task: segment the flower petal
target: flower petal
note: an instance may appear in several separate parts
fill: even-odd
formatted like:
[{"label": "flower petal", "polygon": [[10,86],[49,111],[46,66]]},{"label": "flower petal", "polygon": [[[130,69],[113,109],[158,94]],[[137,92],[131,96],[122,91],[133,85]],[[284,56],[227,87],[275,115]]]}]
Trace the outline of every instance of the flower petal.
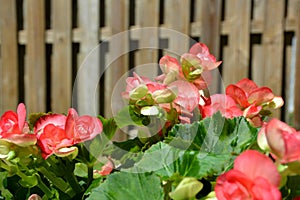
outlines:
[{"label": "flower petal", "polygon": [[271,89],[267,87],[260,87],[262,88],[258,88],[249,93],[248,100],[248,101],[250,104],[255,103],[257,105],[262,105],[264,103],[270,102],[275,97]]},{"label": "flower petal", "polygon": [[255,150],[247,150],[241,154],[235,159],[234,164],[234,170],[238,170],[247,175],[250,179],[254,180],[258,177],[262,177],[269,181],[273,186],[278,187],[280,182],[280,175],[271,159]]},{"label": "flower petal", "polygon": [[247,78],[243,78],[245,79],[241,79],[238,83],[234,84],[239,87],[247,93],[249,93],[256,89],[257,87],[258,89],[258,87],[255,82]]},{"label": "flower petal", "polygon": [[19,129],[22,130],[23,130],[25,124],[26,116],[26,109],[24,104],[22,103],[21,102],[18,106],[17,110],[18,120]]},{"label": "flower petal", "polygon": [[235,85],[231,84],[232,85],[227,86],[226,90],[226,94],[232,97],[238,104],[244,108],[248,107],[250,105],[247,99],[247,94],[239,87]]}]

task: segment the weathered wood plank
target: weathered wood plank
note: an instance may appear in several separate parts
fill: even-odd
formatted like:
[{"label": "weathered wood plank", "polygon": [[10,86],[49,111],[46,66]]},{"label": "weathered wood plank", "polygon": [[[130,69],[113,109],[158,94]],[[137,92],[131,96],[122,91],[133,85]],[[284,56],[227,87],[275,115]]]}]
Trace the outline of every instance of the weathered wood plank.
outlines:
[{"label": "weathered wood plank", "polygon": [[300,127],[300,111],[299,113],[300,107],[300,67],[300,27],[300,3],[298,4],[297,5],[297,15],[296,19],[297,19],[296,38],[297,38],[296,45],[296,69],[295,78],[296,76],[295,85],[295,92],[294,90],[295,97],[294,106],[295,104],[294,111],[295,109],[294,116],[294,124],[295,126],[299,131]]},{"label": "weathered wood plank", "polygon": [[[199,8],[195,10],[195,21],[201,23],[201,30],[200,34],[201,42],[205,43],[208,47],[211,53],[219,60],[220,44],[220,35],[221,13],[221,6],[222,2],[219,0],[197,0],[195,3],[195,8]],[[212,71],[212,80],[209,87],[209,92],[212,94],[220,92],[220,87],[219,89],[220,81],[220,73],[217,69]]]},{"label": "weathered wood plank", "polygon": [[[252,80],[261,87],[264,84],[263,80],[263,76],[262,69],[264,64],[263,61],[263,49],[261,44],[252,44],[252,64],[251,68]],[[253,13],[252,27],[258,30],[260,30],[255,33],[259,34],[263,33],[262,32],[264,20],[264,13],[266,0],[254,0],[253,9]],[[254,21],[257,24],[253,24]],[[253,26],[257,26],[255,27],[253,27]],[[255,37],[259,37],[259,35],[258,36]]]},{"label": "weathered wood plank", "polygon": [[[112,0],[107,2],[109,10],[106,14],[107,18],[107,24],[109,24],[111,28],[111,37],[108,38],[109,44],[109,53],[107,56],[105,67],[105,88],[104,93],[105,101],[104,103],[105,107],[104,111],[106,117],[110,117],[114,115],[118,111],[122,108],[122,105],[118,103],[121,97],[120,92],[122,92],[117,89],[121,86],[125,87],[125,82],[119,82],[120,78],[127,73],[128,69],[129,37],[129,32],[127,31],[129,24],[129,1],[127,0],[122,1],[116,0]],[[113,140],[121,141],[127,139],[127,133],[123,133],[122,131],[118,131],[114,137]],[[119,93],[113,99],[112,96],[113,92]],[[121,80],[125,81],[126,77],[122,77],[125,78]]]},{"label": "weathered wood plank", "polygon": [[[77,69],[76,87],[73,91],[77,94],[77,100],[78,110],[80,114],[86,114],[95,115],[99,114],[99,91],[98,82],[100,78],[99,53],[98,55],[99,49],[96,48],[99,42],[99,0],[78,0],[78,11],[79,27],[82,33],[82,37],[80,45],[79,59],[78,61],[79,65]],[[76,99],[73,94],[72,102]]]},{"label": "weathered wood plank", "polygon": [[18,54],[17,39],[17,27],[16,4],[15,0],[8,1],[4,0],[0,0],[0,36],[2,42],[0,48],[1,55],[0,74],[0,115],[4,112],[9,109],[15,110],[18,102],[18,57],[17,52]]},{"label": "weathered wood plank", "polygon": [[[266,8],[264,17],[265,21],[263,31],[262,43],[263,47],[263,58],[264,62],[263,69],[261,69],[261,73],[263,73],[263,84],[271,88],[276,95],[282,95],[282,76],[283,68],[282,64],[283,60],[283,32],[284,28],[283,24],[284,20],[284,0],[266,0]],[[276,110],[273,116],[280,118],[280,110]]]},{"label": "weathered wood plank", "polygon": [[67,111],[71,104],[72,80],[72,44],[71,40],[72,20],[72,0],[66,0],[63,1],[59,0],[52,0],[52,11],[53,9],[52,18],[52,25],[54,37],[53,46],[53,50],[51,72],[51,110],[55,112],[62,113]]},{"label": "weathered wood plank", "polygon": [[112,116],[112,107],[118,106],[111,101],[113,100],[111,96],[113,92],[114,88],[119,80],[128,70],[128,58],[129,48],[128,50],[129,45],[128,41],[129,37],[128,31],[124,32],[128,27],[128,1],[123,1],[113,0],[109,2],[109,7],[110,9],[107,15],[108,24],[110,24],[112,36],[109,39],[109,53],[107,56],[107,61],[105,65],[106,70],[105,71],[105,116],[108,117]]},{"label": "weathered wood plank", "polygon": [[249,57],[250,51],[249,53],[250,37],[250,8],[251,6],[250,1],[228,0],[226,6],[226,13],[225,20],[230,21],[232,28],[230,31],[228,38],[228,50],[227,57],[224,57],[223,70],[223,78],[225,85],[231,84],[236,82],[243,78],[248,77],[249,69]]},{"label": "weathered wood plank", "polygon": [[32,0],[26,0],[26,16],[27,21],[26,25],[27,33],[26,56],[25,77],[25,101],[27,106],[28,112],[41,112],[46,111],[46,84],[45,49],[45,1],[43,0],[38,1]]},{"label": "weathered wood plank", "polygon": [[[173,30],[173,32],[170,31],[168,37],[169,41],[168,50],[168,54],[170,55],[179,56],[183,53],[188,52],[190,46],[189,42],[190,24],[190,13],[188,8],[190,8],[190,1],[188,0],[165,0],[164,20],[166,27]],[[182,36],[186,35],[186,38]],[[180,13],[180,18],[179,16]]]},{"label": "weathered wood plank", "polygon": [[[156,64],[158,61],[159,35],[159,29],[155,27],[159,27],[159,0],[140,0],[136,2],[136,24],[140,26],[139,48],[135,55],[135,67],[137,67],[136,72],[141,75],[148,76],[149,78],[157,76],[158,72],[158,69]],[[151,28],[144,28],[146,27],[153,27]]]}]

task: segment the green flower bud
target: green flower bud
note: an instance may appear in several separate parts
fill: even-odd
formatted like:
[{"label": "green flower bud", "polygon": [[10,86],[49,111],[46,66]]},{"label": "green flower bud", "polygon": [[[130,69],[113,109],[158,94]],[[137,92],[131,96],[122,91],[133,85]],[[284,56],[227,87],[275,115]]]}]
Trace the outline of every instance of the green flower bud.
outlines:
[{"label": "green flower bud", "polygon": [[134,100],[138,100],[144,97],[148,93],[148,89],[146,85],[139,85],[138,87],[131,91],[130,91],[129,95],[130,99]]},{"label": "green flower bud", "polygon": [[188,178],[184,178],[178,185],[175,190],[169,193],[169,195],[172,199],[176,200],[180,200],[191,199],[195,198],[196,194],[201,191],[202,187],[203,189],[203,184],[200,182],[195,178],[191,177],[186,177]]},{"label": "green flower bud", "polygon": [[152,95],[152,97],[156,103],[160,104],[161,103],[170,103],[174,101],[177,95],[170,89],[167,88],[167,89],[155,91]]}]

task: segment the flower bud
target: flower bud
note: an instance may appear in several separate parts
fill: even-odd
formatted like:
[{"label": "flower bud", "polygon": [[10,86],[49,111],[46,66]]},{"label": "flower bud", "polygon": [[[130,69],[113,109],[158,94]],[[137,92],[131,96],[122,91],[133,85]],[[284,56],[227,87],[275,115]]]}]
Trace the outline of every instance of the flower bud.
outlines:
[{"label": "flower bud", "polygon": [[169,103],[173,102],[177,95],[170,89],[166,88],[167,89],[159,90],[155,91],[152,95],[152,97],[155,101],[155,102],[159,104],[162,103]]},{"label": "flower bud", "polygon": [[130,91],[129,95],[130,99],[134,100],[138,100],[142,98],[148,93],[148,89],[146,85],[140,85],[134,89],[131,91]]},{"label": "flower bud", "polygon": [[170,192],[169,195],[172,199],[176,200],[180,200],[191,199],[195,198],[196,194],[201,191],[202,187],[203,189],[203,184],[200,182],[195,178],[191,177],[186,177],[181,181],[174,191]]}]

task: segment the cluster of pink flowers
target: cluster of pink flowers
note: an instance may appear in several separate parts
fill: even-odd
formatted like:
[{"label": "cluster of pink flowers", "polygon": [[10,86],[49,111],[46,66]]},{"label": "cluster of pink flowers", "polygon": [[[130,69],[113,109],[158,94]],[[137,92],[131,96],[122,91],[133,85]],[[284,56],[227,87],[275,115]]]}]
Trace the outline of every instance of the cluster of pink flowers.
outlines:
[{"label": "cluster of pink flowers", "polygon": [[179,119],[183,122],[190,122],[188,117],[192,116],[193,109],[199,109],[203,118],[208,117],[219,111],[227,118],[242,116],[246,117],[254,126],[259,127],[263,125],[262,117],[271,114],[270,110],[280,108],[283,104],[283,98],[274,95],[271,89],[267,87],[259,87],[251,80],[245,78],[234,84],[228,85],[226,89],[226,94],[216,94],[206,97],[203,93],[209,83],[210,75],[209,71],[218,67],[222,62],[217,60],[209,51],[206,45],[202,43],[197,43],[191,47],[189,52],[182,55],[179,62],[176,58],[167,55],[161,58],[159,63],[163,74],[155,78],[156,81],[152,81],[146,77],[142,77],[134,73],[134,76],[127,78],[127,83],[126,92],[123,93],[123,97],[129,101],[129,103],[141,108],[158,104],[168,112],[172,108],[176,108]]},{"label": "cluster of pink flowers", "polygon": [[142,77],[136,74],[132,77],[127,78],[127,85],[126,90],[123,94],[123,98],[129,100],[129,104],[134,105],[142,109],[141,114],[148,106],[158,105],[166,111],[169,112],[172,108],[176,108],[176,112],[180,115],[178,117],[181,122],[190,122],[189,118],[185,116],[191,116],[194,109],[199,107],[199,102],[201,97],[200,90],[207,88],[207,80],[204,80],[204,76],[209,78],[209,71],[218,67],[221,63],[221,61],[217,62],[215,57],[209,53],[207,46],[201,43],[197,43],[191,47],[189,52],[182,55],[179,62],[176,58],[167,55],[161,58],[159,63],[163,74],[155,78],[155,82],[145,77]]},{"label": "cluster of pink flowers", "polygon": [[276,109],[281,107],[284,102],[282,97],[275,96],[270,88],[266,87],[259,87],[251,80],[244,78],[237,83],[228,85],[226,89],[226,94],[218,94],[212,95],[207,103],[203,105],[202,109],[204,117],[209,116],[218,111],[220,111],[225,117],[230,118],[241,116],[246,117],[250,123],[259,128],[263,124],[262,117],[271,114],[271,109]]},{"label": "cluster of pink flowers", "polygon": [[38,144],[44,159],[47,159],[50,155],[55,154],[59,156],[65,156],[77,151],[77,149],[74,145],[94,138],[98,134],[102,133],[102,123],[98,118],[90,116],[79,116],[74,108],[70,108],[67,116],[60,114],[46,114],[39,118],[34,125],[33,131],[30,130],[27,122],[26,121],[26,111],[25,106],[22,102],[17,109],[17,113],[13,111],[8,111],[3,114],[0,120],[0,139],[20,146],[28,146]]}]

